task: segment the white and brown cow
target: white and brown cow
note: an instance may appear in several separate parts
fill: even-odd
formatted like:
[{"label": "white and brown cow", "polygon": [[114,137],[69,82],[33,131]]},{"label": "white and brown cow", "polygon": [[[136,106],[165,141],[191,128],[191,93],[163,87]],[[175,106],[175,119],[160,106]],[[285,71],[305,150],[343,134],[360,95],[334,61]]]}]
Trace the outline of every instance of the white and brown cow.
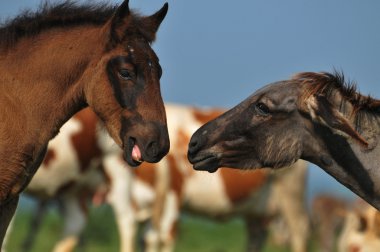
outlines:
[{"label": "white and brown cow", "polygon": [[380,251],[380,212],[370,205],[362,200],[358,200],[358,202],[354,206],[352,210],[347,212],[344,225],[343,230],[339,238],[339,252],[376,252]]},{"label": "white and brown cow", "polygon": [[[95,114],[89,109],[85,109],[78,113],[63,126],[60,130],[59,136],[53,139],[49,144],[46,156],[40,168],[26,189],[25,193],[39,200],[40,205],[35,214],[35,218],[41,218],[45,206],[49,201],[56,200],[60,203],[62,216],[64,219],[64,226],[62,238],[55,246],[54,251],[72,251],[78,242],[78,238],[85,226],[87,217],[88,207],[88,199],[92,198],[96,203],[102,200],[100,197],[106,193],[107,189],[106,178],[102,170],[101,165],[104,157],[111,153],[119,155],[120,151],[115,144],[109,145],[105,148],[101,140],[108,134],[102,131],[99,121]],[[25,241],[24,250],[27,251],[36,232],[31,231],[29,238]],[[37,220],[33,220],[38,224],[39,224]]]},{"label": "white and brown cow", "polygon": [[[60,135],[50,143],[48,154],[44,162],[44,167],[38,171],[27,191],[43,199],[50,198],[59,195],[65,210],[65,230],[64,239],[56,245],[55,251],[70,251],[78,242],[78,235],[85,225],[86,217],[83,196],[92,198],[96,201],[107,191],[107,200],[113,207],[120,233],[121,251],[133,251],[134,239],[137,221],[153,218],[153,224],[145,236],[148,246],[146,251],[157,251],[159,246],[163,251],[172,251],[175,237],[175,229],[180,210],[185,209],[219,219],[240,216],[246,220],[249,238],[248,251],[258,251],[264,243],[270,220],[278,214],[283,217],[288,225],[293,251],[299,252],[306,251],[309,227],[307,212],[305,206],[305,188],[306,164],[302,161],[297,162],[292,169],[286,169],[276,173],[266,170],[247,172],[229,169],[221,169],[213,174],[194,171],[186,158],[187,145],[191,134],[205,122],[221,114],[222,110],[202,110],[190,107],[168,104],[166,106],[171,146],[171,152],[159,164],[150,164],[144,163],[137,169],[128,168],[114,144],[104,132],[98,130],[97,120],[89,110],[83,111],[62,128]],[[109,182],[109,190],[105,189],[104,181]],[[99,167],[102,162],[106,176]]]}]

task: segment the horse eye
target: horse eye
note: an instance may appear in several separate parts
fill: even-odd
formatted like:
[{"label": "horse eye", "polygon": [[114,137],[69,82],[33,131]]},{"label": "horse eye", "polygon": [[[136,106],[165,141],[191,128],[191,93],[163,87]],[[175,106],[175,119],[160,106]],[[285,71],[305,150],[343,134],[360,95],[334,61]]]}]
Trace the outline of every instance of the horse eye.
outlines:
[{"label": "horse eye", "polygon": [[256,111],[261,115],[268,115],[270,112],[269,108],[264,103],[260,102],[256,104],[255,107]]},{"label": "horse eye", "polygon": [[132,77],[128,70],[126,69],[123,69],[119,70],[119,75],[122,79],[127,80],[131,80],[132,78]]}]

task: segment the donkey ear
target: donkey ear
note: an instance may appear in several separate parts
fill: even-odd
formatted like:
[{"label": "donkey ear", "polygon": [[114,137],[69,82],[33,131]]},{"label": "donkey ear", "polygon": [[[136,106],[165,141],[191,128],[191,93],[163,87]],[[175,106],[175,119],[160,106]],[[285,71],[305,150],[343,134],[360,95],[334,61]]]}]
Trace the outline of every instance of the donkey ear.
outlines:
[{"label": "donkey ear", "polygon": [[126,27],[128,26],[129,22],[130,12],[131,14],[129,7],[129,0],[125,0],[116,10],[114,14],[111,19],[111,37],[113,40],[120,41],[123,37],[125,33]]},{"label": "donkey ear", "polygon": [[308,104],[307,103],[309,109],[312,114],[313,119],[317,119],[323,123],[327,126],[333,129],[338,131],[343,132],[351,137],[355,140],[360,144],[368,148],[368,142],[352,127],[350,123],[338,110],[334,108],[328,100],[324,96],[318,95],[312,97],[315,99],[309,99]]},{"label": "donkey ear", "polygon": [[155,35],[159,27],[166,15],[168,10],[168,3],[165,3],[161,9],[154,14],[153,15],[142,18],[142,22],[144,26],[146,32],[149,33],[149,37],[151,37],[153,41],[155,37]]}]

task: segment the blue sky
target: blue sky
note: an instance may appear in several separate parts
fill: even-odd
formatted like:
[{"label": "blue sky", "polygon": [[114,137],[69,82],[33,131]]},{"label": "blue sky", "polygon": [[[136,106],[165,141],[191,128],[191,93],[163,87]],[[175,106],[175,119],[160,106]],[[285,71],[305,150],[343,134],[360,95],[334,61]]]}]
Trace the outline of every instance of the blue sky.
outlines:
[{"label": "blue sky", "polygon": [[[238,103],[258,88],[268,83],[290,77],[294,73],[304,71],[330,71],[334,69],[342,70],[349,79],[357,81],[359,89],[362,93],[380,97],[380,70],[380,1],[374,0],[359,1],[355,0],[238,0],[234,1],[218,0],[202,0],[180,1],[169,0],[169,12],[160,29],[154,47],[160,59],[164,74],[161,83],[163,96],[165,101],[204,106],[231,107]],[[343,187],[316,166],[310,166],[310,192],[327,191],[342,195],[351,195]],[[40,1],[34,0],[1,0],[0,5],[0,18],[4,20],[13,16],[21,10],[27,8],[36,8]],[[137,9],[144,14],[150,14],[159,9],[165,1],[157,0],[130,0],[130,7]],[[108,1],[116,4],[122,1]]]}]

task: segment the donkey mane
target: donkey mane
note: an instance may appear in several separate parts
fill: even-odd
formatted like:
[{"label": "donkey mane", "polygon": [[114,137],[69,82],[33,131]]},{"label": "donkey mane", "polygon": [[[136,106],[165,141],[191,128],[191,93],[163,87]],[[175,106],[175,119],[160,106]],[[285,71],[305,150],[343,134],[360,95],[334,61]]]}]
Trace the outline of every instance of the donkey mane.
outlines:
[{"label": "donkey mane", "polygon": [[[0,47],[8,49],[15,45],[20,39],[37,35],[44,31],[54,28],[61,28],[85,25],[90,25],[99,26],[105,24],[117,9],[117,6],[104,3],[91,3],[79,4],[75,1],[69,0],[65,0],[57,3],[52,3],[46,2],[42,3],[37,11],[33,12],[29,10],[26,10],[14,18],[7,21],[0,26]],[[144,32],[144,27],[141,23],[141,16],[135,12],[132,12],[132,19],[134,24],[138,26],[137,29],[134,33],[138,33],[148,41],[154,40],[150,37],[149,37],[147,32]]]},{"label": "donkey mane", "polygon": [[332,97],[337,91],[341,94],[342,98],[343,98],[340,105],[340,109],[345,113],[345,102],[351,103],[353,107],[353,115],[362,112],[368,112],[374,114],[380,115],[380,100],[375,99],[370,96],[366,96],[361,94],[357,91],[357,86],[356,82],[350,81],[346,81],[343,72],[334,71],[333,73],[323,72],[319,73],[309,72],[298,73],[292,77],[292,81],[295,81],[300,83],[309,85],[304,94],[306,98],[313,95],[324,95],[328,99]]}]

